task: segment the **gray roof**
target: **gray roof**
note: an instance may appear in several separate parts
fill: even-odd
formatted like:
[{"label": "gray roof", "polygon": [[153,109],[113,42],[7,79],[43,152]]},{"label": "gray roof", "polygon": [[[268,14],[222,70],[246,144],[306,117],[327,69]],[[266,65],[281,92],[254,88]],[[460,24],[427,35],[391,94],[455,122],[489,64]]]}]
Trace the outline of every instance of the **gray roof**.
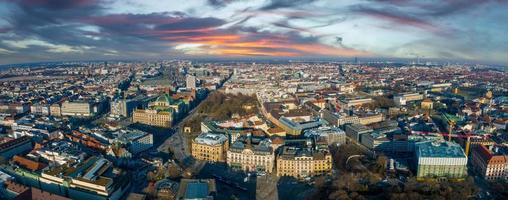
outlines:
[{"label": "gray roof", "polygon": [[189,183],[187,186],[185,194],[185,199],[202,199],[207,198],[209,192],[208,189],[208,183],[200,182],[196,183]]}]

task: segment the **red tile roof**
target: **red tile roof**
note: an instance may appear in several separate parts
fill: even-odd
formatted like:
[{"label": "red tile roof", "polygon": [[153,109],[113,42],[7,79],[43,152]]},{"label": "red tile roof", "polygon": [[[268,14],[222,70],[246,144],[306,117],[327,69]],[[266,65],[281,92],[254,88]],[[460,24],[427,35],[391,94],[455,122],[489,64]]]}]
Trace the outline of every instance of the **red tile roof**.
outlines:
[{"label": "red tile roof", "polygon": [[13,161],[19,165],[20,165],[32,171],[37,171],[42,169],[46,167],[47,166],[46,164],[35,161],[19,156],[18,157],[17,155],[13,157]]}]

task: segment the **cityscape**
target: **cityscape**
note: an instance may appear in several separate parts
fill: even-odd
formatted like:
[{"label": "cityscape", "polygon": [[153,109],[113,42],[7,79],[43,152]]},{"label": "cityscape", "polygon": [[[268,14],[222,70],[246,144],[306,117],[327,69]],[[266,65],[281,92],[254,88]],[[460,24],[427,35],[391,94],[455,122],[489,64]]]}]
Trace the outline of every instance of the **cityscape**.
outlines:
[{"label": "cityscape", "polygon": [[148,200],[152,199],[189,200],[234,199],[238,200],[435,199],[508,199],[508,36],[508,5],[505,1],[329,0],[207,0],[169,1],[77,0],[16,0],[0,2],[0,199],[89,200]]}]

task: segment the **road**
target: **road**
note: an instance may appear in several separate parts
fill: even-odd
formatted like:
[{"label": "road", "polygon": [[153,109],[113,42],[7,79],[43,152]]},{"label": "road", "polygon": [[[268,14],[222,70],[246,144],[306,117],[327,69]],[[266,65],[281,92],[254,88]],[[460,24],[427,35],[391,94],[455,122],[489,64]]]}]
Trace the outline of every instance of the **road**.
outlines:
[{"label": "road", "polygon": [[[189,144],[184,135],[182,125],[187,121],[195,116],[197,110],[203,101],[204,102],[211,94],[211,93],[204,99],[187,114],[187,116],[175,124],[173,127],[174,134],[164,141],[157,149],[159,152],[163,152],[168,153],[168,149],[170,148],[174,155],[174,158],[179,161],[181,168],[189,167],[193,173],[196,174],[203,168],[206,162],[196,160],[192,158],[191,154],[191,150],[188,144]],[[222,83],[221,85],[215,92],[222,87]],[[224,82],[227,82],[230,77]]]},{"label": "road", "polygon": [[175,133],[160,145],[157,149],[158,151],[168,153],[168,149],[170,146],[173,153],[174,153],[176,159],[181,161],[187,157],[190,156],[190,149],[188,146],[188,144],[183,136],[182,127],[185,121],[186,121],[190,119],[194,116],[196,110],[197,110],[198,105],[188,113],[188,115],[183,119],[178,122],[172,129],[173,129]]},{"label": "road", "polygon": [[168,153],[168,150],[170,147],[175,159],[179,161],[180,166],[185,169],[185,168],[189,169],[194,174],[199,173],[206,163],[202,161],[196,160],[191,156],[189,144],[184,135],[182,125],[183,127],[184,122],[192,118],[196,114],[195,110],[196,111],[200,104],[192,109],[185,118],[179,121],[172,129],[174,130],[174,134],[163,142],[157,149],[159,152],[163,152]]}]

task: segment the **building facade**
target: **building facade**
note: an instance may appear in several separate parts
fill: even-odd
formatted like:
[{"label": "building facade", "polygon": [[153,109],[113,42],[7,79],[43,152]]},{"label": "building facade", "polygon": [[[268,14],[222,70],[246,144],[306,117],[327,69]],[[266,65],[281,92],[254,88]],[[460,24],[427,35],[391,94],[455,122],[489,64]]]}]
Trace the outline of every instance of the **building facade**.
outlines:
[{"label": "building facade", "polygon": [[191,152],[193,157],[199,160],[202,160],[216,162],[225,162],[226,160],[227,150],[229,149],[228,138],[224,135],[220,134],[206,133],[202,133],[192,141],[192,150]]},{"label": "building facade", "polygon": [[508,179],[508,147],[504,146],[491,145],[489,146],[483,145],[479,145],[473,149],[472,156],[472,165],[475,171],[481,176],[485,179],[490,181],[500,179]]},{"label": "building facade", "polygon": [[76,102],[64,101],[66,102],[62,103],[61,110],[61,115],[66,116],[72,116],[89,117],[95,115],[93,103],[85,101],[81,102],[81,101]]},{"label": "building facade", "polygon": [[263,172],[272,173],[274,167],[275,157],[271,145],[271,141],[268,139],[255,138],[248,136],[241,136],[232,144],[230,148],[227,152],[227,164],[232,168],[241,170],[249,172]]},{"label": "building facade", "polygon": [[318,150],[314,150],[310,148],[303,148],[284,146],[276,157],[277,176],[289,176],[297,178],[302,178],[314,176],[324,174],[330,173],[332,168],[332,159],[331,155],[328,151],[324,149]]},{"label": "building facade", "polygon": [[196,89],[196,77],[191,75],[188,75],[186,78],[186,87],[190,89]]},{"label": "building facade", "polygon": [[364,125],[360,124],[348,124],[346,125],[345,126],[345,132],[347,136],[348,137],[352,140],[353,140],[359,143],[361,142],[361,135],[369,133],[373,131],[372,129]]},{"label": "building facade", "polygon": [[464,178],[467,174],[467,158],[462,148],[458,144],[450,142],[438,141],[431,142],[424,142],[416,144],[417,176],[417,178],[439,178],[444,177],[448,178],[457,179]]},{"label": "building facade", "polygon": [[139,123],[147,125],[160,127],[167,128],[171,127],[172,123],[173,116],[172,112],[168,111],[162,111],[150,109],[147,109],[143,110],[135,110],[133,113],[132,119],[134,123]]}]

